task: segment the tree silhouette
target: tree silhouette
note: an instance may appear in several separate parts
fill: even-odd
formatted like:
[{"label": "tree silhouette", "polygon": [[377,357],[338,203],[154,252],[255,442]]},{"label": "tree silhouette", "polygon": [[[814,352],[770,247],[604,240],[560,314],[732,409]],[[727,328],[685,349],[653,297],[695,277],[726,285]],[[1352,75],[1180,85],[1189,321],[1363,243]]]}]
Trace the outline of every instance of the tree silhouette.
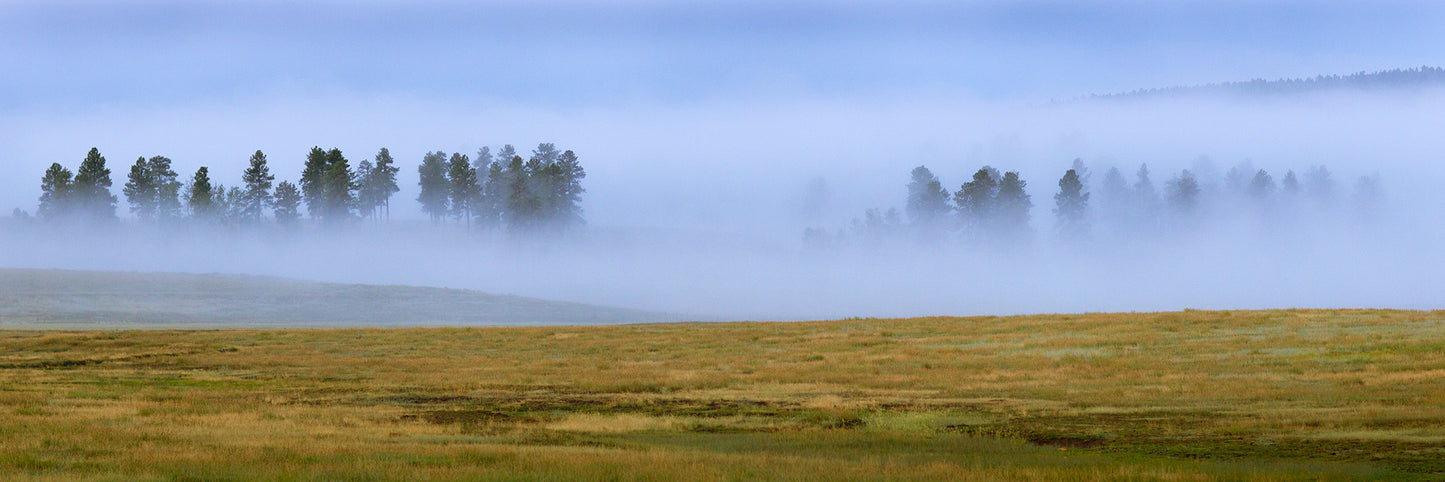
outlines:
[{"label": "tree silhouette", "polygon": [[295,185],[287,181],[282,181],[275,187],[274,200],[274,215],[278,224],[285,226],[293,226],[299,219],[300,215],[299,211],[303,196]]},{"label": "tree silhouette", "polygon": [[1031,197],[1026,192],[1026,181],[1022,180],[1017,171],[1010,171],[1005,173],[1000,181],[996,198],[997,212],[996,230],[1005,239],[1015,241],[1019,240],[1027,235],[1029,229],[1030,211],[1032,207]]},{"label": "tree silhouette", "polygon": [[72,199],[73,173],[58,163],[52,163],[43,176],[41,186],[42,193],[39,199],[39,205],[37,209],[37,216],[43,220],[52,221],[68,218],[72,212],[73,203]]},{"label": "tree silhouette", "polygon": [[1076,169],[1069,169],[1058,182],[1059,192],[1054,196],[1055,204],[1054,213],[1056,218],[1055,223],[1056,232],[1062,237],[1076,239],[1086,237],[1090,231],[1087,216],[1088,203],[1090,194],[1085,192],[1083,183]]},{"label": "tree silhouette", "polygon": [[420,193],[417,200],[421,205],[423,212],[427,213],[433,223],[439,222],[448,214],[449,204],[449,195],[445,152],[438,152],[427,153],[418,167]]},{"label": "tree silhouette", "polygon": [[930,233],[934,231],[951,209],[948,203],[949,195],[937,177],[925,166],[920,165],[912,170],[911,179],[907,186],[908,194],[905,211],[911,224],[917,229]]},{"label": "tree silhouette", "polygon": [[217,218],[214,189],[210,181],[207,167],[201,166],[193,175],[188,187],[187,203],[193,218],[205,221],[211,221]]},{"label": "tree silhouette", "polygon": [[109,190],[112,185],[110,169],[105,166],[106,160],[96,148],[92,148],[77,170],[72,182],[72,194],[75,205],[87,222],[98,222],[115,218],[116,196],[112,195]]},{"label": "tree silhouette", "polygon": [[482,194],[476,171],[472,166],[468,156],[460,153],[452,154],[448,163],[447,177],[449,189],[448,194],[450,205],[450,212],[453,218],[466,223],[469,228],[471,224],[473,208]]},{"label": "tree silhouette", "polygon": [[243,173],[244,191],[240,193],[240,198],[231,201],[239,206],[239,218],[246,223],[259,223],[265,210],[273,205],[273,197],[271,193],[271,189],[275,176],[270,173],[266,156],[261,150],[257,150],[249,159],[249,166]]}]

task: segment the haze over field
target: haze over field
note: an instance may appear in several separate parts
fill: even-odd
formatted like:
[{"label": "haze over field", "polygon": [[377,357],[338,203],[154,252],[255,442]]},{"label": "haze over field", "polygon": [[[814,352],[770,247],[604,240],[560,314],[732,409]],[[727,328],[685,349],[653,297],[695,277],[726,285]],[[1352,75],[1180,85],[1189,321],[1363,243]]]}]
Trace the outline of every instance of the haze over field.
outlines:
[{"label": "haze over field", "polygon": [[469,325],[508,326],[582,325],[681,321],[690,319],[679,315],[654,313],[436,288],[319,283],[255,276],[0,269],[0,327],[7,329],[174,329],[258,327],[396,327]]},{"label": "haze over field", "polygon": [[[401,169],[391,225],[280,236],[253,234],[168,238],[125,230],[100,238],[44,235],[0,225],[0,267],[243,273],[343,282],[437,286],[726,318],[785,319],[872,316],[1289,307],[1438,308],[1445,253],[1445,143],[1439,140],[1445,88],[1343,89],[1276,95],[1201,95],[1113,100],[1084,100],[1090,94],[1263,78],[1291,78],[1445,64],[1445,46],[1437,42],[1445,8],[1433,2],[966,2],[748,2],[711,6],[642,1],[610,5],[432,2],[190,4],[179,2],[11,2],[0,11],[0,138],[0,209],[35,210],[40,176],[53,161],[74,167],[93,145],[107,156],[118,196],[128,162],[138,156],[167,155],[184,177],[204,164],[219,181],[235,186],[251,152],[264,149],[279,180],[297,181],[307,149],[338,147],[356,162],[387,146]],[[417,205],[417,165],[429,150],[466,153],[511,142],[524,152],[543,141],[576,151],[586,168],[585,228],[557,241],[509,240],[429,227]],[[904,210],[910,169],[929,167],[951,195],[983,165],[1020,173],[1032,198],[1029,243],[982,247],[951,238],[925,245],[903,235],[872,243],[849,228],[869,208]],[[1105,173],[1116,166],[1132,185],[1139,165],[1147,162],[1158,192],[1184,168],[1200,176],[1206,210],[1189,226],[1155,230],[1116,229],[1097,211],[1088,242],[1064,242],[1053,235],[1056,183],[1077,157],[1089,167],[1096,212]],[[1225,172],[1246,162],[1280,180],[1324,164],[1334,175],[1332,206],[1261,213],[1225,195]],[[1377,179],[1383,195],[1363,211],[1353,188],[1362,175]],[[803,240],[808,227],[848,238],[821,248]]]}]

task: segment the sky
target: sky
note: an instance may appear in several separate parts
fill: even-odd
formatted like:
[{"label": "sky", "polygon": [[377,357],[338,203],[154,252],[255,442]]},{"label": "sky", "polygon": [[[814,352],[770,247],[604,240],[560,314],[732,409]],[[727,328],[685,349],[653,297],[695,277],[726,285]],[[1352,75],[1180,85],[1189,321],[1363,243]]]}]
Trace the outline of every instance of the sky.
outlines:
[{"label": "sky", "polygon": [[[0,127],[0,208],[33,208],[39,174],[52,162],[73,165],[94,145],[120,167],[137,156],[166,155],[188,169],[207,164],[223,183],[255,148],[266,150],[280,171],[295,170],[310,145],[339,146],[356,160],[387,146],[413,163],[429,150],[473,152],[482,145],[553,143],[576,150],[605,182],[607,168],[634,177],[658,166],[709,163],[690,153],[616,149],[601,137],[621,138],[617,144],[672,143],[710,148],[710,134],[758,135],[747,123],[770,124],[771,119],[735,119],[754,111],[788,123],[847,124],[836,131],[799,126],[763,132],[767,139],[730,138],[725,158],[748,155],[767,163],[792,162],[787,137],[840,136],[899,125],[978,122],[966,112],[1144,88],[1261,78],[1296,77],[1439,64],[1445,51],[1436,34],[1445,21],[1445,7],[1433,2],[1251,1],[912,2],[817,1],[671,2],[661,0],[609,2],[353,2],[13,1],[0,4]],[[902,157],[934,155],[927,147],[952,141],[914,136],[900,140]],[[602,219],[635,206],[594,191]],[[720,167],[698,166],[705,175]]]},{"label": "sky", "polygon": [[1421,65],[1437,60],[1443,50],[1433,38],[1445,8],[1434,2],[1247,1],[1053,1],[879,2],[860,1],[622,2],[281,2],[100,1],[6,2],[0,9],[5,70],[0,108],[23,111],[85,111],[101,106],[140,107],[325,94],[408,96],[446,101],[482,101],[556,108],[650,102],[669,104],[744,97],[795,96],[843,97],[911,94],[923,91],[1034,100],[1180,84],[1337,73]]},{"label": "sky", "polygon": [[[184,176],[206,165],[214,182],[235,185],[252,151],[266,151],[279,180],[295,181],[310,147],[340,147],[355,164],[387,146],[401,166],[394,216],[419,220],[415,166],[429,150],[469,153],[510,143],[525,153],[542,141],[575,150],[588,171],[583,207],[591,228],[713,239],[747,239],[743,266],[772,269],[777,278],[799,283],[821,268],[770,261],[777,251],[797,248],[803,227],[841,228],[867,208],[900,206],[909,169],[928,164],[951,191],[983,164],[1021,172],[1035,192],[1034,227],[1046,233],[1053,180],[1077,157],[1102,170],[1113,164],[1129,173],[1147,161],[1163,179],[1205,156],[1224,168],[1246,160],[1276,172],[1327,163],[1345,183],[1361,175],[1381,174],[1398,204],[1416,207],[1441,201],[1437,118],[1445,97],[1329,96],[1255,102],[1191,100],[1108,105],[1076,100],[1089,95],[1214,82],[1303,77],[1445,64],[1445,3],[1421,1],[772,1],[694,2],[651,0],[588,2],[315,1],[0,1],[0,215],[16,208],[34,212],[40,176],[53,161],[74,169],[92,146],[107,156],[118,194],[127,168],[138,156],[166,155]],[[1190,297],[1121,298],[1106,302],[1035,304],[1027,296],[971,305],[895,283],[895,302],[862,296],[870,270],[811,291],[811,302],[781,299],[733,312],[740,300],[764,297],[742,272],[719,273],[717,283],[657,288],[639,278],[596,291],[597,278],[580,279],[563,294],[553,278],[539,276],[509,285],[496,280],[433,279],[430,284],[659,309],[755,317],[949,312],[985,313],[1189,306]],[[1353,286],[1339,279],[1334,288],[1280,300],[1254,299],[1249,285],[1195,302],[1195,306],[1266,306],[1336,301]],[[321,274],[277,266],[266,273],[328,279],[429,284],[423,271],[391,277],[350,271]],[[1417,291],[1376,289],[1355,302],[1414,307],[1428,304]],[[229,264],[126,265],[127,269],[245,271],[245,262]],[[809,187],[822,181],[831,197],[822,216],[801,213]],[[44,267],[47,259],[12,256],[0,262]],[[656,277],[682,276],[656,261]],[[1430,210],[1415,210],[1428,223],[1442,220]],[[101,259],[68,267],[107,267]],[[1413,284],[1436,281],[1421,272]]]}]

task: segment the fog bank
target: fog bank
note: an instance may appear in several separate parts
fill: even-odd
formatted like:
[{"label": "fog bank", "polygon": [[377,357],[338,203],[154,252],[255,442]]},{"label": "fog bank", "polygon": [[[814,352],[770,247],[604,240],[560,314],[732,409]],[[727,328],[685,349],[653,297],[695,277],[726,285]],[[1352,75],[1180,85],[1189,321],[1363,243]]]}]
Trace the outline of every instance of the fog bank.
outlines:
[{"label": "fog bank", "polygon": [[[1445,154],[1434,121],[1445,102],[1440,93],[1332,93],[1269,99],[1193,98],[1124,102],[1087,101],[1026,105],[954,98],[712,103],[550,113],[514,108],[490,110],[507,123],[478,118],[467,108],[398,100],[376,103],[335,98],[326,108],[349,120],[329,130],[303,129],[299,113],[319,106],[274,104],[243,109],[231,118],[179,123],[185,111],[119,117],[54,118],[14,128],[26,158],[50,159],[63,149],[73,164],[90,144],[100,146],[121,184],[120,166],[135,155],[167,154],[183,173],[205,161],[216,179],[236,183],[247,153],[259,147],[270,153],[278,179],[293,179],[310,145],[338,145],[356,160],[388,146],[402,168],[392,224],[359,225],[331,233],[312,226],[290,234],[230,232],[163,236],[130,226],[98,238],[8,225],[0,230],[0,266],[19,267],[266,274],[326,281],[437,286],[688,314],[698,319],[801,319],[846,317],[1296,307],[1440,308],[1441,266],[1445,266],[1443,174],[1436,164]],[[415,165],[429,148],[472,153],[491,139],[552,141],[577,151],[588,172],[583,206],[589,224],[562,239],[542,241],[427,224],[416,210]],[[1201,185],[1221,185],[1226,170],[1246,163],[1279,179],[1324,164],[1334,175],[1339,213],[1325,217],[1297,215],[1255,222],[1254,212],[1222,205],[1191,229],[1142,234],[1112,232],[1099,217],[1088,243],[1066,242],[1053,235],[1053,199],[1059,178],[1077,157],[1092,170],[1093,210],[1103,209],[1098,192],[1106,169],[1117,166],[1131,182],[1138,165],[1147,162],[1158,188],[1183,169],[1215,168],[1201,173]],[[977,246],[952,236],[923,245],[907,236],[881,243],[847,242],[821,249],[803,242],[806,227],[845,233],[866,208],[903,208],[910,168],[926,164],[951,194],[981,166],[1019,172],[1033,201],[1027,244],[1003,248]],[[1378,176],[1383,195],[1369,220],[1354,216],[1351,187],[1360,176]],[[23,165],[25,176],[6,176],[10,187],[33,196],[42,165]],[[92,122],[117,127],[100,138],[77,126]],[[361,116],[380,107],[389,109],[381,122]],[[222,124],[237,129],[217,136]]]}]

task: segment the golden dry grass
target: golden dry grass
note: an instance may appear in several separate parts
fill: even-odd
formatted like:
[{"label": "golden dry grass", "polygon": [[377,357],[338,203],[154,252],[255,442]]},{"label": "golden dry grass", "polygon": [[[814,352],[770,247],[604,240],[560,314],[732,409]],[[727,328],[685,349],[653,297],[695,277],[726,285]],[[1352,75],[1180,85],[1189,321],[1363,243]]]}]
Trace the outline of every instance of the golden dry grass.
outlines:
[{"label": "golden dry grass", "polygon": [[71,332],[8,331],[0,333],[0,467],[5,479],[467,479],[706,479],[1189,480],[1238,479],[1263,480],[1439,477],[1445,462],[1445,312],[1284,310],[766,323],[685,324],[584,327]]}]

